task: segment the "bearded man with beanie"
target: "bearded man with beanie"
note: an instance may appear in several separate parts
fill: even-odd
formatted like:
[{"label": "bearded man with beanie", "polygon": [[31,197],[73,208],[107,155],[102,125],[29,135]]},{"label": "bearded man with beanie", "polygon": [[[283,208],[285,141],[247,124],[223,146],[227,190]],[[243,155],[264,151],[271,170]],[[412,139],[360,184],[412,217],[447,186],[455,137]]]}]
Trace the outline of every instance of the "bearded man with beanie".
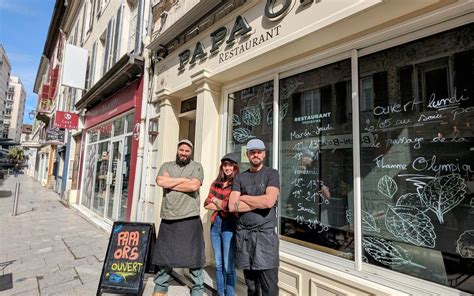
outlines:
[{"label": "bearded man with beanie", "polygon": [[173,268],[188,268],[193,284],[191,291],[191,296],[202,296],[204,291],[204,278],[203,267],[205,263],[205,250],[202,223],[200,217],[200,202],[199,191],[204,177],[202,165],[191,160],[193,145],[188,139],[179,141],[175,161],[163,163],[156,179],[156,184],[163,188],[163,197],[161,211],[161,223],[153,254],[153,263],[159,268],[155,278],[154,296],[165,296],[168,290],[171,273]]}]

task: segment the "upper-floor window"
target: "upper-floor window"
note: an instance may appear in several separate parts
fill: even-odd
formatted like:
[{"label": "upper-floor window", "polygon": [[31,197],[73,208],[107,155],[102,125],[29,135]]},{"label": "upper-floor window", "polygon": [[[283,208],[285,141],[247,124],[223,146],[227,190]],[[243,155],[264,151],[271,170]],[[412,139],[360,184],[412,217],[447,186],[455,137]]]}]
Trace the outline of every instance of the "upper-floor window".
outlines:
[{"label": "upper-floor window", "polygon": [[111,0],[97,0],[97,18],[99,18],[103,13],[107,6],[110,1]]},{"label": "upper-floor window", "polygon": [[372,109],[373,107],[374,97],[374,93],[373,80],[372,76],[368,76],[360,79],[360,110],[363,111],[367,111]]},{"label": "upper-floor window", "polygon": [[107,28],[104,32],[100,38],[103,50],[103,60],[102,75],[104,75],[115,63],[119,58],[121,38],[121,33],[123,10],[123,6],[120,6],[115,17],[109,20]]},{"label": "upper-floor window", "polygon": [[96,66],[97,52],[98,43],[96,40],[93,44],[91,53],[90,53],[88,61],[88,66],[86,75],[87,79],[86,84],[86,89],[90,89],[94,83],[95,81],[95,70]]},{"label": "upper-floor window", "polygon": [[132,52],[135,48],[137,20],[138,20],[138,1],[136,0],[131,0],[133,1],[128,1],[129,5],[130,12],[129,16],[130,16],[129,21],[129,25],[128,44],[128,52]]}]

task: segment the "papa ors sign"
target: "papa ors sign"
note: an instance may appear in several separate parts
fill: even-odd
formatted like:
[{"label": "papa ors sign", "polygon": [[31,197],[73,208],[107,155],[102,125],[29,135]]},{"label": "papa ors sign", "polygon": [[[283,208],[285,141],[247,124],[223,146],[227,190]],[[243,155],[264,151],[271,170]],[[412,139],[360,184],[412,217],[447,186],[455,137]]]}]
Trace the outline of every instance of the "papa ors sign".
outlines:
[{"label": "papa ors sign", "polygon": [[151,256],[149,255],[155,240],[154,225],[149,223],[127,222],[115,222],[113,226],[98,288],[97,296],[104,292],[139,295],[142,291],[143,285],[143,277],[148,265],[150,268]]},{"label": "papa ors sign", "polygon": [[[248,35],[252,32],[252,28],[244,17],[239,15],[235,20],[232,28],[227,38],[228,29],[225,27],[221,27],[210,34],[211,42],[210,54],[213,55],[219,52],[221,45],[225,42],[227,46],[232,46],[235,42],[236,35],[242,37]],[[276,21],[287,15],[294,5],[295,1],[300,3],[300,5],[305,6],[312,3],[315,0],[267,0],[264,11],[264,14],[267,19],[271,21]],[[187,64],[195,65],[196,61],[205,58],[207,55],[205,48],[201,42],[197,42],[192,53],[190,49],[187,49],[179,54],[179,59],[180,65],[178,69],[180,71],[184,71]]]}]

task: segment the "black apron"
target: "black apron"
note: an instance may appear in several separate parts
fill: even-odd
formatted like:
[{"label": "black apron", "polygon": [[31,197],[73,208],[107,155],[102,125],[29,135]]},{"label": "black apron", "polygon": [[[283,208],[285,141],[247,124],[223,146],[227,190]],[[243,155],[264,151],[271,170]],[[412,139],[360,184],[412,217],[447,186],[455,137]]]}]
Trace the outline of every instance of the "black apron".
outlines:
[{"label": "black apron", "polygon": [[162,220],[161,223],[153,254],[153,264],[160,266],[174,268],[200,268],[204,266],[205,262],[205,248],[201,218],[197,216],[188,218],[176,220]]},{"label": "black apron", "polygon": [[264,270],[276,268],[279,266],[279,239],[275,229],[273,220],[259,225],[251,226],[245,226],[241,224],[237,224],[236,239],[236,259],[235,261],[238,268],[252,270]]}]

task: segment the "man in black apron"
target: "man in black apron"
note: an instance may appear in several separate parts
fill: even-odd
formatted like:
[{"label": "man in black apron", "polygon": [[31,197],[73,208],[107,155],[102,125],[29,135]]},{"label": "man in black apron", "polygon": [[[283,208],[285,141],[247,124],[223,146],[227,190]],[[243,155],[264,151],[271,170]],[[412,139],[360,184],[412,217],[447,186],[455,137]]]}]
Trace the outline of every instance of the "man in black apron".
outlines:
[{"label": "man in black apron", "polygon": [[158,266],[158,271],[154,281],[155,283],[154,296],[165,296],[169,286],[169,279],[173,268],[188,268],[193,282],[191,296],[202,296],[204,289],[204,276],[202,267],[205,263],[205,252],[202,222],[200,218],[200,205],[199,190],[204,177],[202,165],[191,160],[193,144],[187,139],[179,141],[175,161],[163,163],[156,179],[157,185],[163,188],[163,198],[161,210],[161,223],[153,255],[153,263]]},{"label": "man in black apron", "polygon": [[239,174],[234,180],[229,202],[229,211],[240,213],[236,234],[236,263],[238,268],[243,269],[249,296],[257,295],[268,296],[278,295],[279,241],[276,231],[277,223],[277,216],[276,209],[280,186],[278,171],[267,167],[263,165],[265,157],[265,144],[259,139],[252,139],[247,144],[247,156],[251,165],[250,169]]}]

